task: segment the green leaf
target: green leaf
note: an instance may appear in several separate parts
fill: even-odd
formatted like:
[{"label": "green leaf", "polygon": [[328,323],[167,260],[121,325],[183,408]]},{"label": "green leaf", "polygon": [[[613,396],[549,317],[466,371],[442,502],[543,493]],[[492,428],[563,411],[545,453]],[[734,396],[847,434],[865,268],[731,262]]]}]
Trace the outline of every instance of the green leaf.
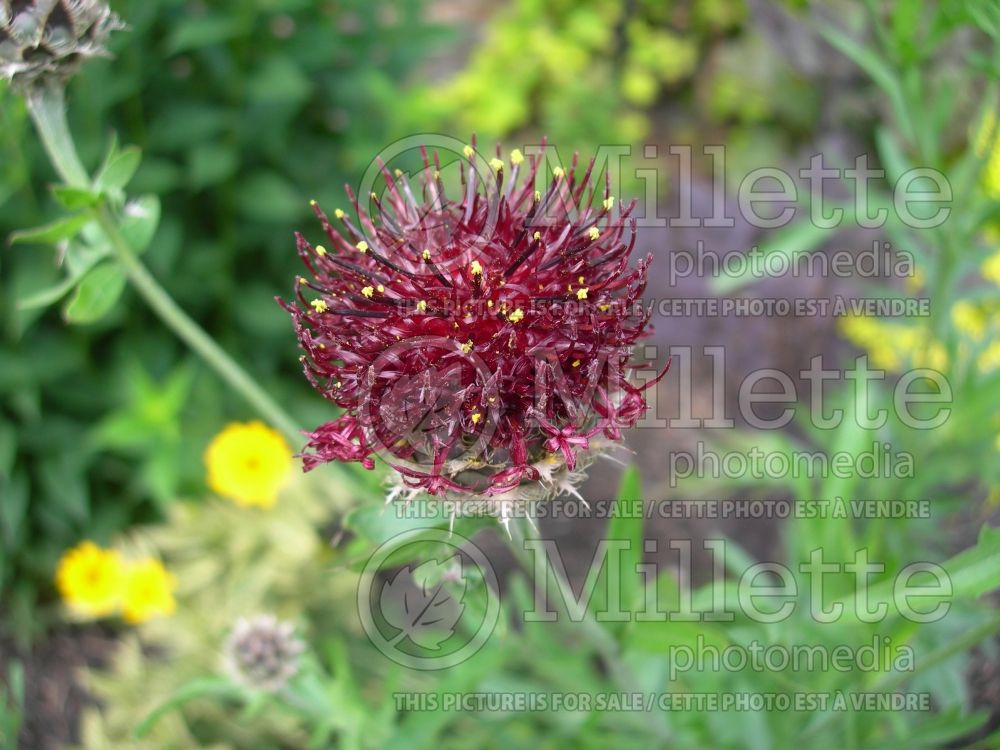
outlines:
[{"label": "green leaf", "polygon": [[87,324],[95,322],[107,314],[121,295],[125,285],[124,272],[116,263],[101,263],[86,273],[77,287],[64,312],[64,316],[67,322],[75,324]]},{"label": "green leaf", "polygon": [[158,197],[154,195],[145,195],[126,203],[120,228],[129,245],[138,255],[147,249],[155,234],[159,224],[161,213],[161,205]]},{"label": "green leaf", "polygon": [[95,185],[99,191],[113,191],[122,190],[133,177],[141,162],[141,149],[135,146],[129,146],[122,150],[109,153],[107,161],[98,173],[95,179]]},{"label": "green leaf", "polygon": [[17,301],[17,310],[26,311],[50,306],[61,299],[73,289],[78,281],[78,277],[69,276],[56,284],[28,294]]},{"label": "green leaf", "polygon": [[164,715],[188,702],[201,698],[211,698],[225,700],[234,700],[242,698],[244,692],[227,680],[220,678],[201,678],[192,681],[177,690],[166,701],[151,712],[139,723],[134,732],[137,739],[144,737],[157,721]]},{"label": "green leaf", "polygon": [[[609,580],[609,594],[613,602],[616,593],[620,596],[619,600],[626,611],[632,610],[639,600],[639,593],[642,587],[636,567],[641,563],[643,552],[643,516],[635,513],[636,504],[642,502],[642,489],[641,478],[637,467],[631,466],[626,469],[622,477],[613,515],[609,523],[606,538],[610,540],[629,541],[629,548],[622,551],[621,562],[620,581]],[[620,588],[618,592],[613,591],[616,586]]]},{"label": "green leaf", "polygon": [[98,204],[100,200],[100,193],[90,188],[84,188],[65,185],[57,185],[52,187],[52,191],[57,200],[65,207],[72,210],[94,206]]},{"label": "green leaf", "polygon": [[50,245],[60,241],[73,238],[85,225],[91,221],[91,217],[85,213],[81,213],[62,218],[48,224],[30,229],[20,230],[11,234],[9,241],[11,245],[23,243]]},{"label": "green leaf", "polygon": [[[803,220],[782,229],[771,236],[762,249],[764,256],[785,255],[793,262],[799,257],[816,249],[830,234],[837,231],[837,227],[829,228],[815,225],[810,220]],[[768,268],[768,264],[755,264],[747,263],[742,265],[744,272],[735,274],[723,274],[712,280],[711,286],[714,293],[721,295],[731,294],[758,279],[754,272],[759,265]]]},{"label": "green leaf", "polygon": [[223,42],[242,34],[242,25],[238,19],[232,17],[220,16],[211,17],[201,16],[195,16],[185,19],[176,25],[167,44],[167,50],[170,55],[174,55],[180,52],[209,46]]}]

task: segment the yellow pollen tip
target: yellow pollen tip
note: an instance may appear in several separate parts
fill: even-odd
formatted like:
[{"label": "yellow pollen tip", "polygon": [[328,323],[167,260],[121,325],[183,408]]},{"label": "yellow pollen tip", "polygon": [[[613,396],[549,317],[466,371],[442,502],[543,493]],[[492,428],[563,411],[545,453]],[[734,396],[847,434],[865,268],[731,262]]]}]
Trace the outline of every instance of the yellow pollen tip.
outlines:
[{"label": "yellow pollen tip", "polygon": [[308,283],[307,279],[303,277],[299,277],[299,283],[300,285],[304,285]]},{"label": "yellow pollen tip", "polygon": [[337,219],[343,219],[345,215],[345,213],[342,209],[338,208],[334,210],[334,214]]},{"label": "yellow pollen tip", "polygon": [[466,342],[460,346],[462,352],[467,354],[472,351],[474,345],[471,339]]},{"label": "yellow pollen tip", "polygon": [[433,172],[433,178],[435,179],[439,179],[441,175],[440,171],[436,169]]},{"label": "yellow pollen tip", "polygon": [[592,241],[596,241],[600,236],[600,230],[596,227],[591,227],[588,232],[588,236]]},{"label": "yellow pollen tip", "polygon": [[535,231],[533,234],[533,239],[535,240],[539,240],[541,236],[541,235],[540,231]]},{"label": "yellow pollen tip", "polygon": [[515,148],[511,151],[510,156],[510,163],[515,166],[519,165],[524,161],[524,157],[521,151]]},{"label": "yellow pollen tip", "polygon": [[578,300],[582,300],[587,299],[588,293],[588,288],[585,287],[577,290],[576,295]]},{"label": "yellow pollen tip", "polygon": [[580,275],[579,277],[578,275],[578,283],[583,284],[585,280],[584,276]]},{"label": "yellow pollen tip", "polygon": [[320,257],[321,257],[325,256],[327,252],[325,248],[321,245],[317,245],[315,249],[316,254]]},{"label": "yellow pollen tip", "polygon": [[477,412],[473,412],[471,415],[471,420],[474,424],[478,424],[481,419],[482,419],[482,415],[481,414]]},{"label": "yellow pollen tip", "polygon": [[356,247],[362,254],[368,251],[369,247],[368,243],[363,240],[356,243]]},{"label": "yellow pollen tip", "polygon": [[581,364],[581,360],[577,359],[572,363],[572,367],[574,368],[578,368]]},{"label": "yellow pollen tip", "polygon": [[396,168],[394,171],[394,176],[397,178],[401,177],[403,173],[400,169]]},{"label": "yellow pollen tip", "polygon": [[470,266],[470,270],[471,274],[475,276],[483,274],[483,268],[478,260],[473,260]]},{"label": "yellow pollen tip", "polygon": [[520,308],[518,308],[508,316],[508,320],[512,323],[516,323],[520,321],[524,318],[524,311]]},{"label": "yellow pollen tip", "polygon": [[501,172],[504,166],[503,161],[498,158],[493,157],[489,163],[492,169],[496,172]]},{"label": "yellow pollen tip", "polygon": [[466,158],[470,158],[471,159],[475,152],[475,149],[471,145],[467,145],[463,148],[463,152]]},{"label": "yellow pollen tip", "polygon": [[554,178],[558,180],[558,179],[562,178],[565,174],[565,170],[560,166],[556,166],[553,170],[553,174]]},{"label": "yellow pollen tip", "polygon": [[609,211],[613,208],[615,200],[614,196],[608,196],[603,202],[603,206],[605,210]]},{"label": "yellow pollen tip", "polygon": [[376,192],[375,193],[374,191],[370,193],[371,200],[372,199],[377,201],[378,200],[378,196]]},{"label": "yellow pollen tip", "polygon": [[342,386],[342,385],[341,381],[338,381],[333,385],[337,388],[341,388]]},{"label": "yellow pollen tip", "polygon": [[601,312],[606,312],[610,309],[610,305],[608,304],[602,304],[598,306],[598,307]]},{"label": "yellow pollen tip", "polygon": [[328,307],[327,303],[321,299],[317,299],[310,302],[311,305],[317,313],[322,313],[327,311]]},{"label": "yellow pollen tip", "polygon": [[428,249],[424,249],[422,253],[422,257],[425,261],[429,261],[431,258],[431,251]]},{"label": "yellow pollen tip", "polygon": [[375,289],[371,286],[364,286],[361,291],[364,296],[368,298],[372,298]]},{"label": "yellow pollen tip", "polygon": [[317,205],[317,201],[313,199],[312,198],[309,202],[309,205],[313,207],[314,207]]},{"label": "yellow pollen tip", "polygon": [[427,304],[425,300],[419,300],[416,306],[417,310],[421,312],[425,312],[427,308]]},{"label": "yellow pollen tip", "polygon": [[541,198],[541,193],[539,190],[535,190],[534,195],[534,200],[535,202],[539,202]]},{"label": "yellow pollen tip", "polygon": [[492,308],[494,303],[492,302],[494,301],[491,300],[487,301],[487,306],[488,308]]},{"label": "yellow pollen tip", "polygon": [[379,284],[376,288],[376,289],[379,293],[383,293],[385,290],[384,286],[381,284]]}]

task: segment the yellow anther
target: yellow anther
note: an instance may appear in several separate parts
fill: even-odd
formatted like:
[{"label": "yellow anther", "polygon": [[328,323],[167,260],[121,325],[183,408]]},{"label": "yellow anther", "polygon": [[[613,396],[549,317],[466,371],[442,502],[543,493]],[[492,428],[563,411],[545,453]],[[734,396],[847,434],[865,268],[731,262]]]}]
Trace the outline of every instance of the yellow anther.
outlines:
[{"label": "yellow anther", "polygon": [[539,202],[541,198],[541,193],[539,190],[535,190],[534,193],[534,200],[535,202]]},{"label": "yellow anther", "polygon": [[478,424],[481,419],[482,419],[482,415],[478,412],[473,412],[471,415],[471,420],[474,424]]},{"label": "yellow anther", "polygon": [[605,210],[609,211],[613,208],[615,200],[614,196],[608,196],[603,202],[603,206]]},{"label": "yellow anther", "polygon": [[385,290],[384,286],[381,284],[379,284],[376,288],[376,289],[379,293],[383,293]]},{"label": "yellow anther", "polygon": [[533,234],[533,239],[535,240],[539,240],[541,236],[541,235],[540,231],[535,231]]},{"label": "yellow anther", "polygon": [[471,339],[464,343],[460,345],[462,352],[467,354],[472,351],[474,345]]},{"label": "yellow anther", "polygon": [[470,158],[471,159],[475,152],[475,149],[471,145],[467,145],[463,148],[463,152],[466,158]]},{"label": "yellow anther", "polygon": [[519,165],[524,161],[524,157],[521,151],[515,148],[511,151],[510,156],[510,163],[515,166]]},{"label": "yellow anther", "polygon": [[403,173],[400,169],[396,168],[394,171],[394,176],[397,178],[401,177]]},{"label": "yellow anther", "polygon": [[373,191],[370,194],[371,199],[376,200],[378,200],[378,197],[377,193]]},{"label": "yellow anther", "polygon": [[341,389],[342,385],[341,381],[337,381],[334,385],[334,387],[339,389],[340,387]]},{"label": "yellow anther", "polygon": [[325,248],[321,245],[317,245],[315,249],[316,254],[320,257],[321,257],[325,256],[327,252]]},{"label": "yellow anther", "polygon": [[553,170],[553,177],[557,180],[561,178],[565,175],[564,169],[560,166],[556,166]]},{"label": "yellow anther", "polygon": [[372,298],[375,289],[371,286],[366,286],[361,289],[361,293],[367,298]]},{"label": "yellow anther", "polygon": [[310,302],[311,305],[317,313],[322,313],[327,311],[328,307],[327,303],[321,299],[317,299]]},{"label": "yellow anther", "polygon": [[490,301],[487,301],[487,306],[488,308],[492,308],[494,304],[492,300],[488,300]]},{"label": "yellow anther", "polygon": [[317,205],[317,201],[313,199],[312,198],[309,202],[309,205],[313,207],[314,207]]},{"label": "yellow anther", "polygon": [[508,320],[512,323],[516,323],[520,321],[524,318],[524,312],[521,308],[517,308],[508,316]]},{"label": "yellow anther", "polygon": [[585,280],[584,276],[580,275],[579,277],[578,275],[578,283],[583,284]]},{"label": "yellow anther", "polygon": [[577,359],[572,363],[572,367],[574,368],[578,368],[581,364],[581,360]]},{"label": "yellow anther", "polygon": [[474,276],[479,275],[480,277],[483,273],[483,268],[478,260],[473,260],[470,265],[470,273]]},{"label": "yellow anther", "polygon": [[500,172],[504,167],[503,161],[495,157],[491,159],[489,163],[492,169],[496,172]]},{"label": "yellow anther", "polygon": [[585,287],[577,290],[576,295],[578,300],[582,300],[587,299],[588,293],[588,288]]},{"label": "yellow anther", "polygon": [[318,349],[325,350],[326,346],[324,345],[326,344],[320,343],[318,345]]},{"label": "yellow anther", "polygon": [[303,277],[299,277],[299,284],[301,285],[305,285],[309,282],[308,281],[307,279]]},{"label": "yellow anther", "polygon": [[357,243],[356,247],[361,253],[365,253],[369,250],[369,246],[366,241],[362,240]]},{"label": "yellow anther", "polygon": [[608,304],[600,304],[602,305],[598,305],[598,309],[602,312],[606,312],[610,309],[610,305]]},{"label": "yellow anther", "polygon": [[422,257],[425,261],[429,261],[431,258],[431,251],[428,249],[424,249],[422,253]]},{"label": "yellow anther", "polygon": [[420,300],[417,302],[416,309],[420,312],[425,312],[427,308],[427,304],[425,300]]},{"label": "yellow anther", "polygon": [[600,230],[596,227],[591,227],[588,232],[588,236],[592,241],[596,241],[600,236]]},{"label": "yellow anther", "polygon": [[433,172],[433,178],[435,179],[439,179],[441,175],[440,171],[436,169]]},{"label": "yellow anther", "polygon": [[343,219],[345,215],[345,213],[342,209],[338,208],[334,209],[334,214],[337,219]]}]

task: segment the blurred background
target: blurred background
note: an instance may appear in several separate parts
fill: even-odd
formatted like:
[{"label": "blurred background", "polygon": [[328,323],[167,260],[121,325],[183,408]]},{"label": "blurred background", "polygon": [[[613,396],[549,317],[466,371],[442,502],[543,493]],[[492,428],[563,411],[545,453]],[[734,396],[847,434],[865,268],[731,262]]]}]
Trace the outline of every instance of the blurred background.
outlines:
[{"label": "blurred background", "polygon": [[[662,215],[676,215],[676,160],[666,158],[670,144],[726,144],[730,196],[751,168],[776,165],[794,174],[821,151],[830,163],[849,165],[860,153],[898,154],[947,171],[969,152],[973,125],[997,77],[989,28],[972,3],[722,0],[401,0],[397,2],[280,0],[121,0],[113,4],[130,28],[112,37],[113,58],[89,63],[68,89],[69,117],[85,165],[98,164],[112,132],[144,152],[129,193],[159,195],[162,219],[143,259],[176,300],[305,425],[331,419],[331,409],[303,380],[290,322],[273,297],[290,293],[300,267],[291,232],[318,233],[307,200],[336,207],[376,152],[403,135],[441,132],[510,148],[549,139],[565,158],[576,149],[585,158],[601,144],[633,144],[632,167],[659,167]],[[227,422],[254,418],[244,403],[175,339],[127,288],[95,323],[68,325],[59,295],[25,305],[60,283],[59,255],[50,248],[20,245],[0,248],[0,665],[18,664],[24,687],[10,705],[21,716],[22,747],[305,747],[300,732],[283,719],[254,734],[229,714],[200,709],[160,727],[164,738],[143,746],[122,727],[155,706],[154,693],[161,699],[214,660],[207,639],[218,636],[239,608],[283,607],[308,620],[314,633],[349,626],[330,598],[314,602],[303,590],[338,554],[329,548],[348,509],[361,501],[355,490],[296,484],[300,498],[273,518],[237,516],[238,509],[209,499],[203,453]],[[987,232],[997,196],[974,180],[977,205],[987,205],[968,230],[982,243],[964,256],[974,282],[959,273],[943,305],[946,333],[937,332],[969,391],[948,432],[935,437],[882,431],[846,449],[860,451],[876,437],[919,455],[915,480],[834,488],[776,482],[691,483],[674,489],[666,456],[718,438],[693,430],[638,429],[628,438],[647,499],[722,496],[805,499],[838,491],[860,497],[934,498],[946,516],[862,532],[884,540],[891,560],[916,547],[942,557],[974,543],[980,526],[994,516],[997,380],[989,367],[978,381],[957,364],[995,342],[995,286],[985,290],[979,267],[997,240]],[[111,546],[123,537],[176,561],[182,626],[154,625],[147,640],[116,623],[67,622],[53,578],[62,554],[84,539]],[[653,318],[661,365],[670,346],[725,346],[730,416],[744,375],[763,366],[796,373],[818,354],[846,364],[873,339],[851,335],[832,316],[782,319]],[[59,214],[47,186],[55,180],[20,99],[0,83],[0,237]],[[664,263],[653,262],[648,293],[654,299],[732,294],[767,297],[918,296],[923,288],[893,280],[809,279],[735,280],[724,290],[697,276],[671,287]],[[954,94],[929,131],[930,151],[908,139],[894,102],[866,68],[819,32],[834,25],[860,44],[877,44],[905,87],[912,117],[934,119],[917,106],[945,87]],[[757,559],[777,559],[788,542],[778,521],[671,522],[660,519],[648,531],[664,542],[726,534]],[[735,229],[641,229],[637,249],[657,256],[704,241],[710,252],[728,253],[776,239],[738,220]],[[998,710],[996,661],[986,660],[983,675],[953,664],[944,708],[984,708],[983,722],[956,735],[986,737]],[[912,244],[922,262],[943,239],[848,227],[838,232],[803,232],[780,241],[802,251],[867,250],[875,239]],[[565,542],[572,580],[583,580],[605,521],[543,521],[543,529]],[[692,398],[696,415],[709,410],[711,358],[695,356],[690,396],[670,374],[659,386],[658,417],[677,417],[681,398]],[[839,439],[794,427],[777,435],[725,436],[731,446],[749,440],[790,452],[797,444],[825,451]],[[172,629],[173,646],[202,654],[174,675],[146,663],[148,645]],[[621,471],[609,464],[594,470],[583,494],[594,503],[615,498]],[[693,202],[696,216],[711,213],[712,164],[696,158]],[[980,304],[978,338],[948,317],[953,301],[965,294]],[[557,730],[543,724],[499,736],[526,747]],[[722,747],[771,746],[787,733],[757,729],[755,744],[733,737]],[[503,570],[514,565],[501,539],[482,542]],[[622,192],[640,197],[646,186],[626,168]],[[289,532],[281,552],[266,544],[276,526]],[[250,579],[259,582],[236,603],[226,597]],[[917,339],[902,356],[915,358],[930,339]],[[468,726],[471,746],[493,746]],[[289,562],[289,538],[306,550]],[[657,146],[658,158],[643,158],[643,146]],[[362,477],[375,498],[378,478]],[[335,486],[341,474],[316,473]],[[696,558],[696,580],[707,570]]]}]

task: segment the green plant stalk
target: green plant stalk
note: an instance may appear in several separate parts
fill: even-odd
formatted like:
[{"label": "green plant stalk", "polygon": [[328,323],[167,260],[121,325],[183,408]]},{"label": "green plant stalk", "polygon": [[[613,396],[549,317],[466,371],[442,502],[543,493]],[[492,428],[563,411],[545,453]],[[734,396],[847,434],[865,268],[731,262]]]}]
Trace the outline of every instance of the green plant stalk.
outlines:
[{"label": "green plant stalk", "polygon": [[[120,264],[133,287],[160,318],[162,322],[193,350],[255,409],[267,421],[282,432],[296,445],[301,439],[301,430],[294,419],[226,352],[191,318],[174,301],[132,251],[111,214],[105,201],[91,211],[110,244],[114,256]],[[61,86],[48,84],[31,88],[26,95],[29,112],[53,166],[69,186],[91,188],[91,181],[78,156],[66,119],[64,94]]]},{"label": "green plant stalk", "polygon": [[[637,688],[638,682],[621,659],[621,650],[616,640],[593,616],[589,611],[585,611],[581,621],[572,624],[578,628],[584,639],[600,657],[609,675],[623,692],[634,692]],[[557,573],[549,560],[545,558],[543,565],[547,585],[559,593],[550,602],[557,610],[558,621],[562,623],[572,623],[567,603],[574,595],[568,582]],[[529,578],[536,563],[525,546],[525,541],[529,538],[520,524],[516,521],[510,525],[510,548]],[[647,728],[655,736],[663,740],[673,739],[661,716],[654,712],[645,715]],[[537,550],[535,554],[544,554]]]}]

